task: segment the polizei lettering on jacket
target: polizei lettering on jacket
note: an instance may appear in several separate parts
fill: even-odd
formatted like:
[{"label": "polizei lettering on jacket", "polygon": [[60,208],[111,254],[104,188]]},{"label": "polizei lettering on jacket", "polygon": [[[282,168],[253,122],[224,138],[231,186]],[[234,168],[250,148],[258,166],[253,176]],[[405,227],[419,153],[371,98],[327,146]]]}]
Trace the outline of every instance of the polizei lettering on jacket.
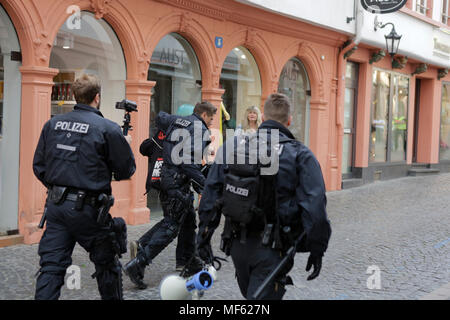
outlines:
[{"label": "polizei lettering on jacket", "polygon": [[226,186],[226,191],[228,191],[232,193],[246,197],[248,197],[249,190],[247,189],[237,187],[239,188],[236,188],[235,186],[228,184]]},{"label": "polizei lettering on jacket", "polygon": [[54,130],[58,130],[65,131],[87,134],[87,133],[89,129],[89,124],[75,122],[63,121],[58,121],[55,126]]}]

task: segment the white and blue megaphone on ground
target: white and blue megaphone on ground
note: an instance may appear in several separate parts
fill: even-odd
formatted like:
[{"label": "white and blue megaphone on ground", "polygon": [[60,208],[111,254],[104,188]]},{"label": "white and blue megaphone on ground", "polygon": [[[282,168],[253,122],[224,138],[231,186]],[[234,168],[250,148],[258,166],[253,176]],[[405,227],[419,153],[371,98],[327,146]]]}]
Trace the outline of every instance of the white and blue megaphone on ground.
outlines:
[{"label": "white and blue megaphone on ground", "polygon": [[210,266],[202,270],[191,277],[186,279],[178,275],[169,275],[163,279],[160,285],[160,296],[162,300],[189,300],[193,298],[193,295],[198,297],[198,293],[210,289],[215,280],[217,276],[217,272],[214,267]]}]

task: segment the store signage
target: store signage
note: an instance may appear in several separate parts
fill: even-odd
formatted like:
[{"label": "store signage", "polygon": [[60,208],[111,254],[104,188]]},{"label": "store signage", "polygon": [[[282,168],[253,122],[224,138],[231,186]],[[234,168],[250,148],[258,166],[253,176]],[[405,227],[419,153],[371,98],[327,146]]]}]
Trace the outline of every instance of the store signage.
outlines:
[{"label": "store signage", "polygon": [[184,63],[184,59],[185,51],[172,48],[161,48],[163,49],[159,52],[155,52],[151,59],[151,63],[158,63],[170,66],[177,66],[182,67]]},{"label": "store signage", "polygon": [[450,46],[440,41],[436,38],[434,38],[434,54],[443,58],[449,59],[448,58],[450,55]]},{"label": "store signage", "polygon": [[391,13],[396,11],[403,7],[406,4],[407,0],[361,0],[361,3],[364,9],[372,13],[379,14]]}]

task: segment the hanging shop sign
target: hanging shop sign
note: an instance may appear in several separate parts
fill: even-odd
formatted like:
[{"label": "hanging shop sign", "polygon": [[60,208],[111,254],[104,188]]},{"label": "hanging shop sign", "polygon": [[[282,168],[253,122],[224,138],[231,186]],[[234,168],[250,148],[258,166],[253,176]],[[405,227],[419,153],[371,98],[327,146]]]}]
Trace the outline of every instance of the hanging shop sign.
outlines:
[{"label": "hanging shop sign", "polygon": [[396,11],[400,9],[406,4],[407,0],[361,0],[362,5],[365,10],[375,14],[380,14],[391,13]]}]

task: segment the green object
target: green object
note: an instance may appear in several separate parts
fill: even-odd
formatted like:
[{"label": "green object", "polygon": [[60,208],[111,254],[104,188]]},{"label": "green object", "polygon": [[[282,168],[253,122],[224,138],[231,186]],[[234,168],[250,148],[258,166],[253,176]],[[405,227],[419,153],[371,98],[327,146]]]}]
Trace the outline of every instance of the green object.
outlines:
[{"label": "green object", "polygon": [[193,106],[189,104],[184,104],[180,106],[179,106],[177,110],[176,115],[183,116],[188,116],[193,114],[194,106]]}]

